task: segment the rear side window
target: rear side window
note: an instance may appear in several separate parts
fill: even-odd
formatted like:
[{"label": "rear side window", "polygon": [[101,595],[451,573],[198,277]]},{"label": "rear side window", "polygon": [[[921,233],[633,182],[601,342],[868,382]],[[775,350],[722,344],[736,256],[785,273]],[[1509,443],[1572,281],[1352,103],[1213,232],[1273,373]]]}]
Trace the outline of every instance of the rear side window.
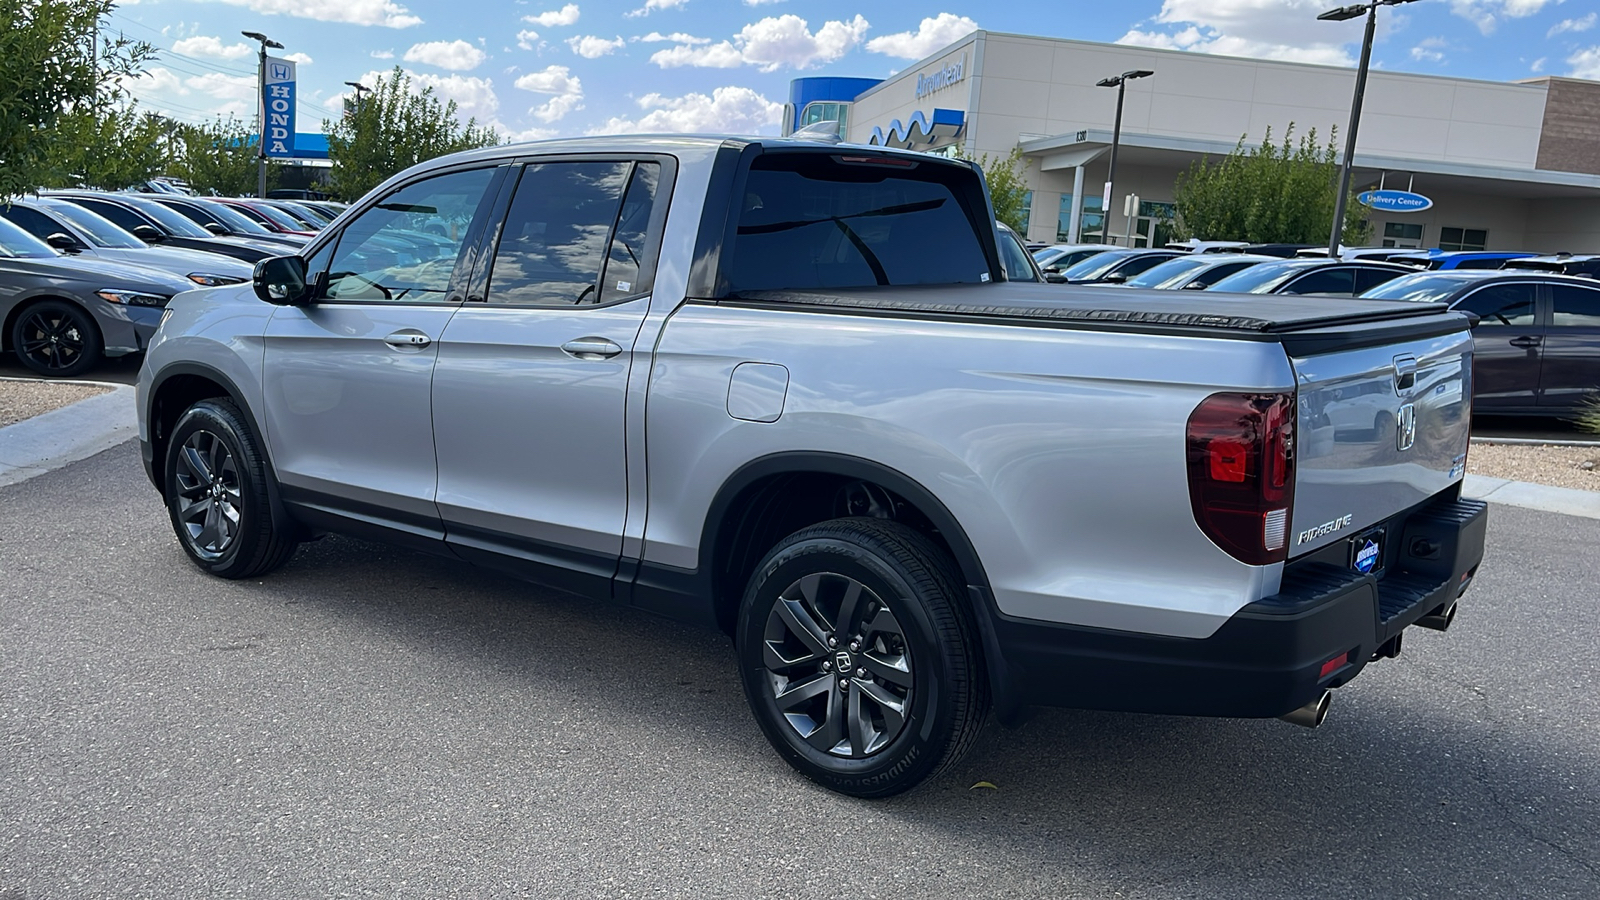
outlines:
[{"label": "rear side window", "polygon": [[1552,325],[1559,327],[1600,327],[1600,290],[1568,285],[1552,285],[1553,306],[1552,311]]},{"label": "rear side window", "polygon": [[1401,276],[1406,273],[1384,269],[1368,268],[1356,270],[1355,277],[1355,294],[1361,294],[1372,288]]},{"label": "rear side window", "polygon": [[1480,317],[1480,325],[1527,327],[1535,324],[1535,307],[1536,285],[1532,283],[1508,283],[1488,286],[1472,293],[1457,303],[1454,308],[1475,314]]},{"label": "rear side window", "polygon": [[69,201],[75,203],[100,215],[126,230],[131,231],[140,225],[148,225],[144,218],[134,212],[113,204],[73,198]]},{"label": "rear side window", "polygon": [[736,236],[723,266],[732,291],[971,283],[990,281],[990,264],[979,229],[995,230],[977,190],[978,181],[969,170],[937,162],[905,161],[906,165],[880,163],[877,158],[818,153],[789,153],[758,156],[752,164],[740,206]]},{"label": "rear side window", "polygon": [[1301,295],[1308,294],[1340,296],[1353,296],[1353,271],[1348,268],[1330,268],[1313,271],[1295,280],[1284,289],[1280,293]]}]

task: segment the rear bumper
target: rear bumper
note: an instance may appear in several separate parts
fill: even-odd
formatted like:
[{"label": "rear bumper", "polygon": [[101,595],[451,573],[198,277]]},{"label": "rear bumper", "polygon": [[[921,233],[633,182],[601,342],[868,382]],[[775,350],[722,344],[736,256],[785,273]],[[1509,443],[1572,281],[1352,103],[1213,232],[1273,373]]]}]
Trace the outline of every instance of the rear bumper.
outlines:
[{"label": "rear bumper", "polygon": [[[1324,689],[1341,686],[1359,674],[1377,650],[1423,616],[1448,608],[1469,586],[1483,556],[1488,507],[1483,502],[1456,499],[1455,490],[1385,523],[1400,540],[1389,545],[1381,575],[1363,574],[1323,559],[1298,560],[1286,567],[1280,593],[1245,606],[1208,639],[1174,638],[991,617],[997,703],[1003,718],[1026,704],[1203,716],[1270,717],[1281,715],[1314,700]],[[1346,653],[1348,662],[1324,673],[1324,665]]]}]

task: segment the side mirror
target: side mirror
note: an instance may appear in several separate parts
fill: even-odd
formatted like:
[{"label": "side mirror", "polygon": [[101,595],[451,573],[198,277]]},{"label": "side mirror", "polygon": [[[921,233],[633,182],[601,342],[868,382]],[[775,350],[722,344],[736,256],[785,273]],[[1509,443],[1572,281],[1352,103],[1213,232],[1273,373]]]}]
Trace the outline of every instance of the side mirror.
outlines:
[{"label": "side mirror", "polygon": [[1067,280],[1059,272],[1046,270],[1045,281],[1049,283],[1060,284],[1064,284]]},{"label": "side mirror", "polygon": [[1109,284],[1120,284],[1124,283],[1128,280],[1128,276],[1124,273],[1112,273],[1105,276],[1102,281]]},{"label": "side mirror", "polygon": [[131,232],[137,238],[148,243],[158,243],[164,241],[166,236],[153,227],[147,224],[139,224],[134,227]]},{"label": "side mirror", "polygon": [[1206,290],[1210,285],[1200,281],[1190,281],[1182,287],[1182,290]]},{"label": "side mirror", "polygon": [[203,226],[207,231],[215,235],[224,236],[230,234],[229,230],[221,224],[213,222],[214,223],[208,223]]},{"label": "side mirror", "polygon": [[305,260],[297,256],[281,256],[265,259],[256,264],[253,276],[253,288],[258,297],[268,303],[281,306],[301,306],[310,299],[307,287],[307,270]]},{"label": "side mirror", "polygon": [[75,238],[68,234],[59,232],[48,235],[45,240],[47,244],[54,249],[70,252],[77,252],[84,248],[82,244]]}]

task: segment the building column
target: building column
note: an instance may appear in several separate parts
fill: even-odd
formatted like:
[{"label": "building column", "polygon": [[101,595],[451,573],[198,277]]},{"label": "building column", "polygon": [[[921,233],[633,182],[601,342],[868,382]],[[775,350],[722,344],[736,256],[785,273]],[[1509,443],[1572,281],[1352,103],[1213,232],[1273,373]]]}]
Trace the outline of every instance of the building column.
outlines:
[{"label": "building column", "polygon": [[1081,239],[1081,227],[1083,204],[1083,194],[1085,175],[1085,168],[1082,164],[1074,167],[1074,180],[1068,232],[1068,243],[1079,243]]}]

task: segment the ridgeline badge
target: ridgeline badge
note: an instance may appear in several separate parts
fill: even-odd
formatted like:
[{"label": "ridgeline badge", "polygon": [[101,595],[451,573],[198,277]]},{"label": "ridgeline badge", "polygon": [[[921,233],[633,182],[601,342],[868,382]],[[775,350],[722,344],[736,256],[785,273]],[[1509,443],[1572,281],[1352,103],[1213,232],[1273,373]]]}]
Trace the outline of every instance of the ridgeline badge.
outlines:
[{"label": "ridgeline badge", "polygon": [[917,78],[916,89],[916,97],[920,99],[928,95],[958,83],[964,80],[966,55],[964,52],[960,61],[937,70],[931,75],[926,76],[919,74]]}]

